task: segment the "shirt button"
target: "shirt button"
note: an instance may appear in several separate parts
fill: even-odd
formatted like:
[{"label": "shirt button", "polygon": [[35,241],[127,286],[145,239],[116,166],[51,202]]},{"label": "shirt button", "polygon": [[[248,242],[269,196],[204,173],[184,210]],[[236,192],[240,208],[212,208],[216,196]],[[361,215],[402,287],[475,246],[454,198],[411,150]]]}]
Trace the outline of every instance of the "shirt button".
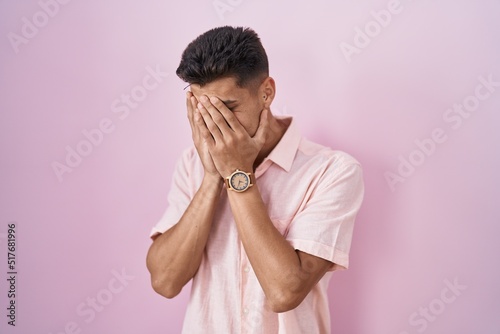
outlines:
[{"label": "shirt button", "polygon": [[244,268],[244,272],[247,273],[250,271],[249,267],[248,266]]},{"label": "shirt button", "polygon": [[248,312],[249,312],[247,308],[244,308],[243,312],[244,314],[248,314]]}]

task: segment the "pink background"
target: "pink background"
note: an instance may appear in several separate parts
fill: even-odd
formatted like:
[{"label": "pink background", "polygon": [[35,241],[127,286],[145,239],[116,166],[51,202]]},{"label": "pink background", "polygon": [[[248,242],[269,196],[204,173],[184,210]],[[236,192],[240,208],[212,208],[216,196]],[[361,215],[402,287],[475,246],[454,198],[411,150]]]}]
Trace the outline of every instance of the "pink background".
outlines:
[{"label": "pink background", "polygon": [[[0,333],[179,333],[189,293],[189,286],[175,299],[169,301],[152,292],[145,264],[149,231],[164,211],[174,163],[183,148],[191,144],[184,104],[184,84],[174,74],[184,47],[199,34],[220,24],[252,26],[260,35],[268,54],[278,93],[272,111],[295,115],[303,134],[315,141],[353,154],[364,166],[366,189],[365,203],[357,219],[350,270],[334,274],[329,293],[334,334],[500,333],[499,205],[500,133],[500,87],[496,87],[457,128],[443,118],[449,108],[466,101],[472,105],[480,77],[500,82],[500,2],[491,0],[474,1],[393,1],[308,1],[220,0],[228,10],[219,16],[212,1],[74,1],[51,8],[53,17],[39,13],[42,7],[37,1],[0,1],[0,197],[1,296]],[[65,163],[67,145],[73,149],[86,138],[81,131],[95,129],[106,118],[114,127],[60,183],[52,166],[53,162]],[[7,223],[17,223],[17,327],[7,326]],[[139,93],[148,67],[169,73],[123,120],[110,107],[122,94]],[[339,48],[342,42],[354,45],[355,35],[367,25],[371,42],[348,60]],[[400,156],[420,164],[391,190],[384,173],[397,173]],[[32,22],[34,16],[41,28],[15,50],[8,38],[11,32],[22,37],[23,17]],[[428,146],[428,156],[417,152],[415,141],[428,139],[435,128],[440,128],[447,141]],[[381,28],[371,12],[385,10],[390,6],[395,10]],[[125,285],[114,279],[114,270],[127,273]],[[102,302],[94,312],[87,302],[95,297]],[[453,293],[446,281],[462,286]]]}]

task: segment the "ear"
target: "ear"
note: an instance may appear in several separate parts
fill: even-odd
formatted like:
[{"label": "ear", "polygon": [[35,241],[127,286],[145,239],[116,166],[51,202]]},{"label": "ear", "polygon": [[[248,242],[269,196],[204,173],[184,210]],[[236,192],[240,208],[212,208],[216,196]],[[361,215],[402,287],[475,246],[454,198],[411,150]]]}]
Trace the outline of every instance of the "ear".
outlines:
[{"label": "ear", "polygon": [[270,109],[271,104],[274,99],[276,92],[276,88],[274,79],[271,77],[267,77],[261,84],[259,88],[259,98],[262,99],[263,104],[265,109]]}]

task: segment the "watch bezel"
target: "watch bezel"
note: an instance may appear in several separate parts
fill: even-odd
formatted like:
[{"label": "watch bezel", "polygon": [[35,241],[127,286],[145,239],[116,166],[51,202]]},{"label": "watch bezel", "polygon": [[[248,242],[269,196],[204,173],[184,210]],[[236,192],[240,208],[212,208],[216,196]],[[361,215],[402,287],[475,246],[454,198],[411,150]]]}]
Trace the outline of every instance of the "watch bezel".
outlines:
[{"label": "watch bezel", "polygon": [[[253,186],[251,174],[238,169],[231,174],[231,175],[226,178],[226,184],[228,188],[229,189],[236,192],[243,192],[247,190],[252,186]],[[240,174],[244,175],[248,182],[244,188],[240,189],[234,187],[232,181],[235,177]]]}]

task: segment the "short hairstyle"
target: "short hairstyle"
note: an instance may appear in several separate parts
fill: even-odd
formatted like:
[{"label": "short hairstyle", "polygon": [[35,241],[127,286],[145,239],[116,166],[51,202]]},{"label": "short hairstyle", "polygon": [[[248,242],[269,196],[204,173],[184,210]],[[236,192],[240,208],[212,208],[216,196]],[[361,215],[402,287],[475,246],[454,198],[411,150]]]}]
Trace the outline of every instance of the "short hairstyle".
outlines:
[{"label": "short hairstyle", "polygon": [[212,29],[199,36],[187,46],[182,55],[180,64],[176,71],[177,76],[190,84],[197,84],[203,86],[217,79],[228,77],[235,77],[238,87],[248,87],[258,79],[267,77],[269,74],[269,68],[267,55],[257,34],[249,28],[224,26]]}]

